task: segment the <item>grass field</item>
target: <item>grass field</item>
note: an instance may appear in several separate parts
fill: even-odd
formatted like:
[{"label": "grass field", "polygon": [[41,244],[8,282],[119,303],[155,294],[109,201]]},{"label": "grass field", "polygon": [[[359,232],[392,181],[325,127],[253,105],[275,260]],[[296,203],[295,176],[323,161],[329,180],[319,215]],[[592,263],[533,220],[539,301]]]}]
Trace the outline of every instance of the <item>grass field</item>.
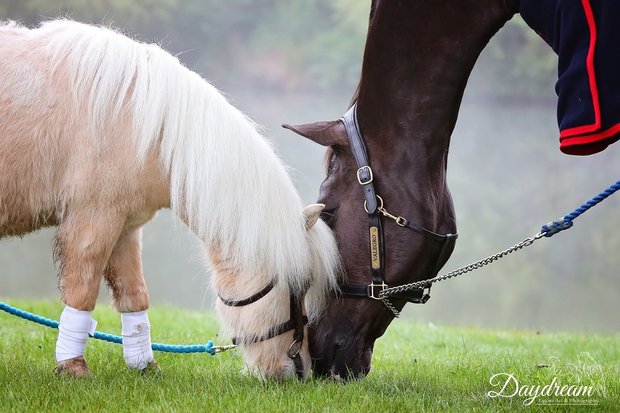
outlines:
[{"label": "grass field", "polygon": [[[620,335],[590,335],[504,331],[428,326],[397,319],[376,345],[372,371],[364,380],[347,384],[318,380],[303,382],[264,382],[238,373],[243,365],[241,355],[235,351],[211,356],[204,354],[182,355],[155,353],[162,370],[161,374],[144,377],[124,367],[121,346],[94,340],[89,340],[86,355],[95,377],[79,380],[53,375],[56,330],[37,325],[0,312],[0,412],[91,412],[95,411],[216,412],[410,412],[437,411],[620,411]],[[154,341],[179,344],[202,343],[212,338],[218,344],[228,344],[216,336],[217,324],[213,314],[200,314],[160,306],[149,311]],[[560,385],[591,386],[592,396],[566,397],[555,395],[548,397],[539,396],[531,405],[523,405],[529,396],[493,398],[487,396],[488,391],[499,391],[505,381],[497,388],[488,383],[492,375],[512,372],[522,391],[552,383],[554,376]],[[61,303],[6,300],[10,304],[57,320],[62,308]],[[95,311],[99,331],[119,334],[120,320],[111,308],[103,306]],[[503,393],[508,396],[516,390],[513,383]]]}]

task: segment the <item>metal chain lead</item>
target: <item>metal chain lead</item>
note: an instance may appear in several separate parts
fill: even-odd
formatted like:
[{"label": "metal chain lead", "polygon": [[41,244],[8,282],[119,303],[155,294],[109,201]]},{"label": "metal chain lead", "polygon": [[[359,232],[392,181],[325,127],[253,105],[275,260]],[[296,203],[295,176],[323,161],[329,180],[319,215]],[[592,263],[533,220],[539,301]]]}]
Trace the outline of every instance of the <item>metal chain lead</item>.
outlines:
[{"label": "metal chain lead", "polygon": [[385,296],[387,297],[382,297],[381,299],[384,305],[394,314],[395,318],[397,318],[400,316],[400,312],[397,310],[393,304],[389,299],[389,297]]},{"label": "metal chain lead", "polygon": [[423,280],[399,286],[386,288],[379,293],[379,297],[390,311],[394,314],[395,317],[399,317],[400,313],[394,306],[389,299],[390,295],[426,286],[476,270],[494,262],[516,251],[531,245],[537,240],[543,237],[544,233],[539,233],[522,241],[507,249],[483,259],[431,279]]}]

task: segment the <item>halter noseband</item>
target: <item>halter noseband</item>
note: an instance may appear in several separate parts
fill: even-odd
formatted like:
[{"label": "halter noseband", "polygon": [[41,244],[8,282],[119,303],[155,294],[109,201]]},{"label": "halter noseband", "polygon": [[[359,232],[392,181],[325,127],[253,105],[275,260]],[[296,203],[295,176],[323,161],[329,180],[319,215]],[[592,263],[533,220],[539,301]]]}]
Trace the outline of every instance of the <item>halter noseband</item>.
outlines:
[{"label": "halter noseband", "polygon": [[[238,337],[233,337],[232,341],[234,345],[248,345],[257,343],[268,340],[292,330],[294,331],[293,336],[293,341],[287,351],[287,356],[295,363],[296,374],[299,379],[303,379],[304,370],[303,363],[299,354],[303,345],[304,333],[304,328],[308,321],[307,316],[303,315],[301,296],[290,293],[290,319],[270,329],[267,334],[260,336]],[[256,302],[267,295],[275,286],[276,283],[273,279],[267,286],[255,294],[245,299],[239,300],[233,300],[225,299],[218,295],[223,304],[230,307],[242,307]]]},{"label": "halter noseband", "polygon": [[388,298],[400,298],[412,303],[425,303],[430,297],[430,284],[422,288],[412,289],[407,291],[386,296],[382,293],[388,286],[385,281],[384,274],[384,250],[383,233],[381,216],[394,220],[398,226],[412,230],[430,239],[441,243],[441,249],[433,276],[437,273],[450,251],[449,246],[453,245],[459,234],[439,234],[412,223],[401,216],[396,216],[388,212],[384,207],[382,198],[377,195],[373,184],[374,176],[371,168],[362,134],[358,124],[356,104],[354,104],[341,119],[347,134],[351,150],[357,165],[357,180],[362,188],[365,200],[364,207],[368,215],[371,271],[372,281],[368,285],[348,283],[341,285],[341,292],[344,297],[356,297],[380,300],[396,315],[394,307]]}]

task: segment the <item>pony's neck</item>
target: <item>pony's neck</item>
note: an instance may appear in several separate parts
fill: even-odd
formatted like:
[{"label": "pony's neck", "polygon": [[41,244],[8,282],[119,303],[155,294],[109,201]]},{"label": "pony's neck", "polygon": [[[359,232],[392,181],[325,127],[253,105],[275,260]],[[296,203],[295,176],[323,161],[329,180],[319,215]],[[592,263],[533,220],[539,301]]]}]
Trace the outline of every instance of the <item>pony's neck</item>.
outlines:
[{"label": "pony's neck", "polygon": [[[384,148],[391,148],[392,155],[381,159],[393,159],[394,152],[410,151],[415,152],[416,164],[425,171],[434,170],[428,163],[445,166],[450,137],[456,123],[459,107],[468,78],[478,56],[491,37],[511,18],[515,11],[511,0],[485,0],[423,1],[412,0],[403,2],[387,1],[379,4],[370,24],[363,64],[358,101],[358,112],[362,129],[371,151],[379,152]],[[411,165],[410,171],[416,170],[416,165]]]}]

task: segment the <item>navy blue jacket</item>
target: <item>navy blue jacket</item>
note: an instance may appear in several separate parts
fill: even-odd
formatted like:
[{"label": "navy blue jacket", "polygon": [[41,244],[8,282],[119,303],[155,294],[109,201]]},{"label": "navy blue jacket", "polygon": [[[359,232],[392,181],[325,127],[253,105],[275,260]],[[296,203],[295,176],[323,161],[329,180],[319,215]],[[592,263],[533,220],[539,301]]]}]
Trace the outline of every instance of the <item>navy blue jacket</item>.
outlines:
[{"label": "navy blue jacket", "polygon": [[519,0],[519,11],[524,21],[544,39],[559,56],[556,90],[558,97],[557,115],[560,132],[560,148],[564,153],[576,155],[587,155],[601,151],[620,138],[620,0]]}]

